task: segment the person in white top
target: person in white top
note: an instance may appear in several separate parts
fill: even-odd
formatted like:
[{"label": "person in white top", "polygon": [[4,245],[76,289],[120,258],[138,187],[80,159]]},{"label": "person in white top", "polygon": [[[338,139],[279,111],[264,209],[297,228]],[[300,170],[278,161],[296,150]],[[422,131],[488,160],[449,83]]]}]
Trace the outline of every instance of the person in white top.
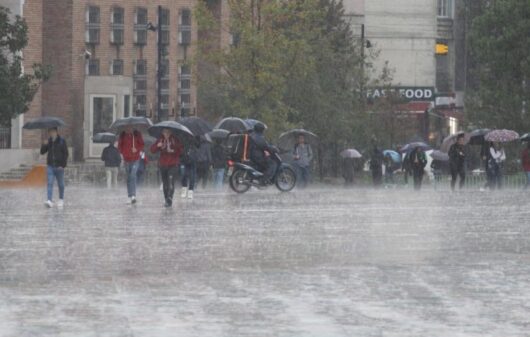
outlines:
[{"label": "person in white top", "polygon": [[499,143],[493,143],[490,147],[490,153],[491,157],[488,163],[489,173],[489,187],[494,190],[495,188],[500,189],[502,186],[502,168],[503,164],[506,159],[505,151],[504,150]]}]

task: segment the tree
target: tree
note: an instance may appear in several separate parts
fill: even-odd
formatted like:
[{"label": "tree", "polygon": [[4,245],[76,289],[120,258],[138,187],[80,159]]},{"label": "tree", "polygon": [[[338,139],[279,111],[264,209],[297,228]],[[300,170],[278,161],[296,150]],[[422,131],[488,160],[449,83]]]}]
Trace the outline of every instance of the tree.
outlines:
[{"label": "tree", "polygon": [[51,71],[50,67],[43,66],[39,64],[34,64],[31,73],[23,73],[22,62],[23,64],[22,51],[27,45],[27,26],[24,20],[19,16],[15,16],[13,20],[10,19],[10,10],[0,6],[0,125],[10,125],[11,120],[29,109],[29,105],[38,89],[41,82],[48,79]]},{"label": "tree", "polygon": [[530,127],[529,103],[530,95],[530,0],[499,0],[489,3],[477,17],[473,20],[469,37],[470,52],[474,62],[472,73],[476,80],[477,84],[469,89],[466,95],[466,112],[469,122],[476,126],[483,126],[493,128],[507,128],[527,132]]}]

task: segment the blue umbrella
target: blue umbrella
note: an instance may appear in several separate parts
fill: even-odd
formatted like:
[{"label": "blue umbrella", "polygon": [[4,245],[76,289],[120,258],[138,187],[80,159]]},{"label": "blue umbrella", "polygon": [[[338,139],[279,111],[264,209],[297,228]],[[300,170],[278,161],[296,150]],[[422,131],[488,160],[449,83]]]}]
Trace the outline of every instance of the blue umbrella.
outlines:
[{"label": "blue umbrella", "polygon": [[383,153],[384,156],[390,156],[393,162],[394,161],[396,163],[401,163],[401,154],[393,150],[384,150]]}]

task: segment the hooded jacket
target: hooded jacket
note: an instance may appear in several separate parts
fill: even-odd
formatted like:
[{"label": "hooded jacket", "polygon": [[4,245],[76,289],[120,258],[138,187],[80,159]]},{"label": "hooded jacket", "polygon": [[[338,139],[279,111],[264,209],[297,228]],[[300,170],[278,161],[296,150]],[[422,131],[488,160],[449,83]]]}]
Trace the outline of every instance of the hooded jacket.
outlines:
[{"label": "hooded jacket", "polygon": [[[150,148],[151,153],[155,153],[160,152],[159,165],[161,167],[166,167],[177,166],[180,161],[180,157],[183,150],[183,146],[179,139],[172,135],[167,139],[162,137],[155,142]],[[161,147],[157,146],[161,143]]]},{"label": "hooded jacket", "polygon": [[[132,134],[126,133],[127,132],[122,132],[119,138],[118,147],[119,150],[122,155],[125,162],[132,162],[136,161],[140,159],[140,153],[144,148],[144,142],[141,133],[135,130]],[[137,152],[133,152],[133,148],[135,148]]]}]

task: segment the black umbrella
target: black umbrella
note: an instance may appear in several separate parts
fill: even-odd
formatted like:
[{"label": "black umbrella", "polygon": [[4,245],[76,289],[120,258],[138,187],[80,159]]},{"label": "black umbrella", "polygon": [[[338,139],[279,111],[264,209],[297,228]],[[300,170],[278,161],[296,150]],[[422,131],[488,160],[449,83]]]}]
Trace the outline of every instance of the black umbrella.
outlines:
[{"label": "black umbrella", "polygon": [[148,117],[135,116],[133,117],[129,117],[118,119],[111,124],[110,129],[116,132],[120,132],[123,128],[131,127],[135,129],[147,129],[153,125],[152,121]]},{"label": "black umbrella", "polygon": [[92,141],[95,143],[113,143],[115,142],[117,138],[116,134],[108,132],[101,132],[103,133],[98,133],[92,137]]},{"label": "black umbrella", "polygon": [[523,135],[520,137],[521,142],[522,141],[530,141],[530,133],[527,133]]},{"label": "black umbrella", "polygon": [[466,142],[470,145],[481,145],[484,143],[484,139],[485,135],[489,133],[492,130],[488,129],[476,129],[466,134]]},{"label": "black umbrella", "polygon": [[176,136],[182,139],[193,138],[194,134],[185,126],[178,122],[174,121],[166,121],[155,124],[148,129],[148,132],[150,136],[157,138],[157,139],[161,137],[163,129],[168,129]]},{"label": "black umbrella", "polygon": [[312,132],[302,129],[294,129],[289,131],[282,133],[279,138],[278,144],[280,148],[285,149],[292,149],[295,145],[299,136],[303,135],[306,143],[313,145],[318,145],[318,136]]},{"label": "black umbrella", "polygon": [[407,144],[400,149],[400,152],[405,153],[405,152],[409,152],[417,148],[419,148],[423,150],[423,151],[427,151],[432,149],[431,146],[423,142],[415,142]]},{"label": "black umbrella", "polygon": [[214,129],[214,130],[208,133],[208,134],[212,140],[213,139],[223,140],[227,139],[230,133],[229,131],[222,129]]},{"label": "black umbrella", "polygon": [[240,118],[234,117],[229,117],[222,119],[215,127],[215,129],[223,129],[228,131],[231,133],[243,133],[247,132],[252,129],[251,128],[245,121]]},{"label": "black umbrella", "polygon": [[253,129],[256,124],[261,123],[265,128],[266,129],[268,128],[266,124],[258,120],[254,119],[246,119],[245,122],[249,127],[251,129]]},{"label": "black umbrella", "polygon": [[47,129],[60,127],[66,125],[64,121],[60,118],[56,117],[52,117],[44,116],[46,117],[41,117],[31,121],[25,123],[23,127],[25,129],[31,130],[36,129]]},{"label": "black umbrella", "polygon": [[210,124],[204,120],[198,117],[183,117],[185,118],[181,118],[178,122],[188,128],[194,135],[199,136],[203,135],[213,130]]}]

